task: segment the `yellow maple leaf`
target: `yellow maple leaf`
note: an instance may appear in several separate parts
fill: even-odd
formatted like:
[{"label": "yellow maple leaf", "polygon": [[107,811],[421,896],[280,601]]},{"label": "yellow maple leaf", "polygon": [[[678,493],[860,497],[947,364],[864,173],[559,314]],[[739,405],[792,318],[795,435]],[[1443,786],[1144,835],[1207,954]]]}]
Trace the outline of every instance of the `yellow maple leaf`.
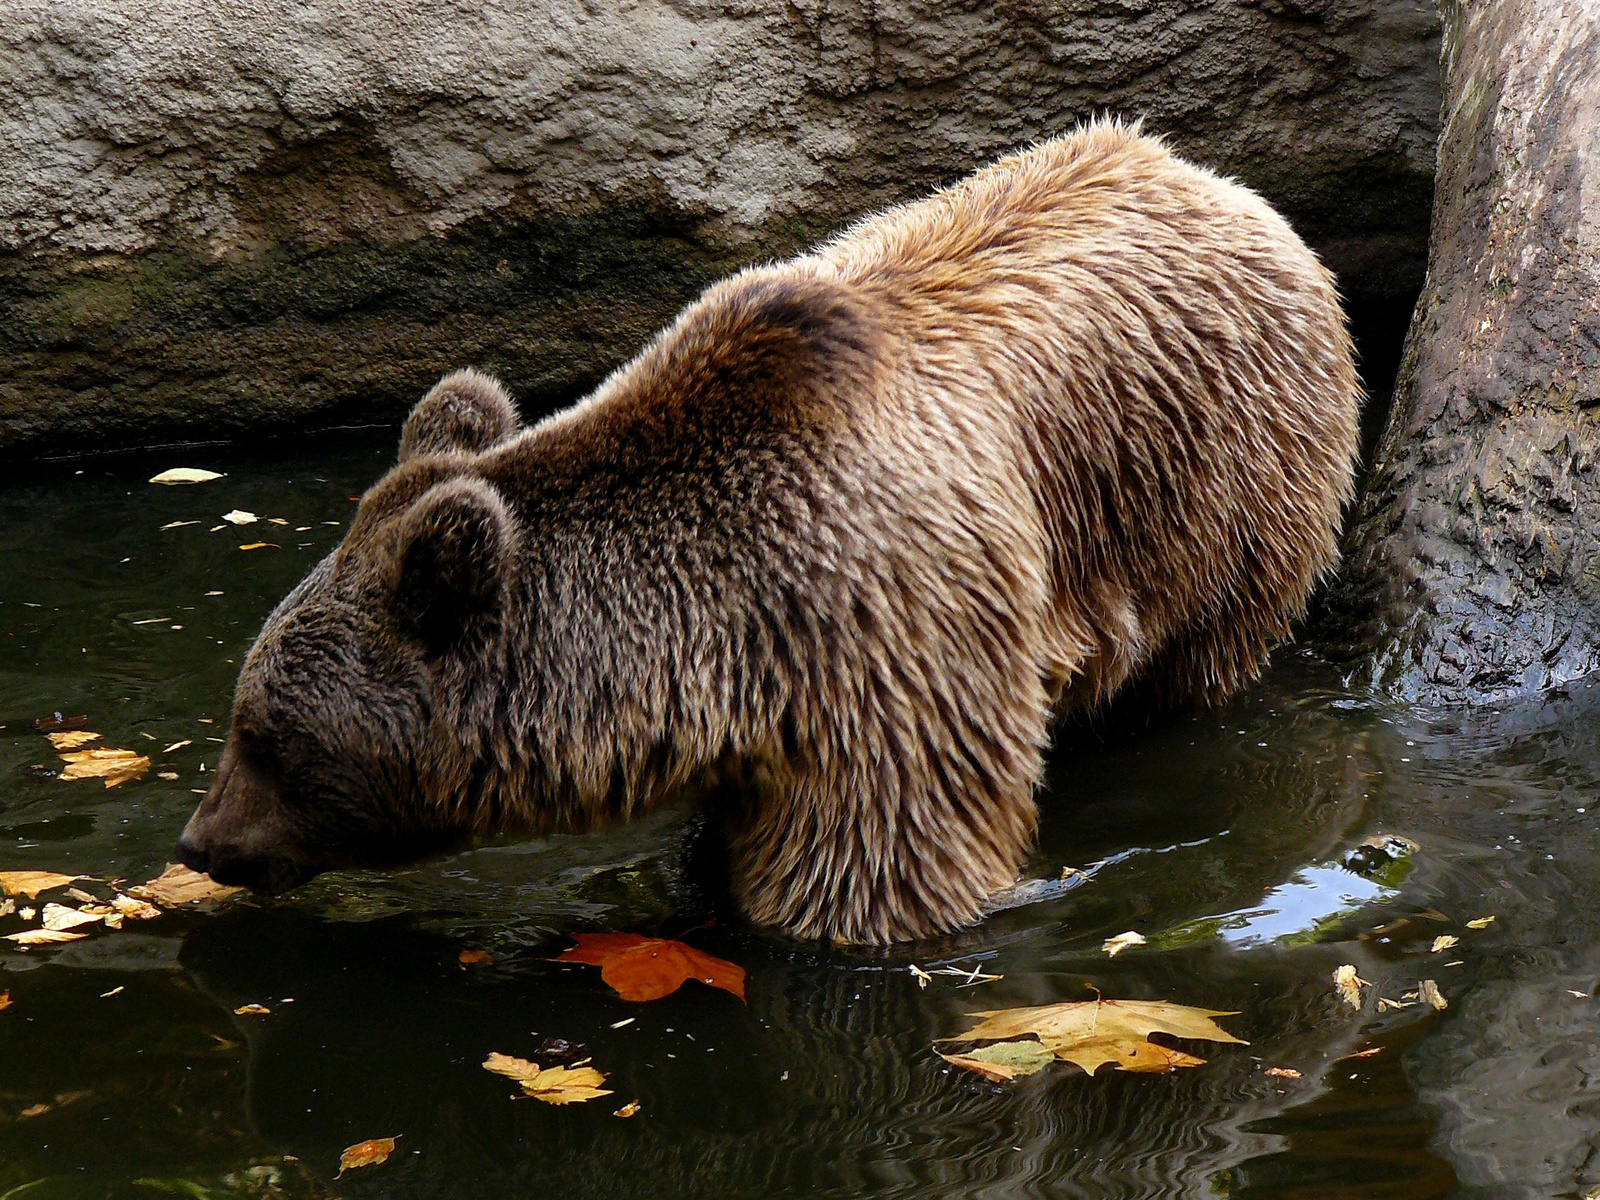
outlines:
[{"label": "yellow maple leaf", "polygon": [[94,732],[80,730],[76,731],[53,732],[46,735],[57,751],[70,751],[100,739],[102,735]]},{"label": "yellow maple leaf", "polygon": [[589,1100],[614,1093],[599,1086],[607,1079],[598,1069],[586,1065],[586,1059],[570,1067],[543,1068],[532,1062],[493,1051],[482,1064],[486,1070],[517,1080],[527,1095],[557,1105]]},{"label": "yellow maple leaf", "polygon": [[1213,1018],[1236,1013],[1201,1009],[1162,1001],[1093,1000],[968,1014],[980,1022],[962,1035],[938,1039],[942,1042],[967,1041],[1011,1041],[1033,1037],[1058,1059],[1073,1062],[1091,1075],[1108,1062],[1125,1071],[1163,1071],[1199,1065],[1205,1060],[1149,1041],[1148,1034],[1163,1033],[1174,1037],[1243,1044],[1243,1040],[1224,1031]]},{"label": "yellow maple leaf", "polygon": [[61,753],[61,757],[67,765],[59,777],[65,780],[96,778],[104,779],[105,788],[112,788],[130,780],[142,777],[150,768],[150,759],[134,751],[123,749],[96,748],[92,749]]}]

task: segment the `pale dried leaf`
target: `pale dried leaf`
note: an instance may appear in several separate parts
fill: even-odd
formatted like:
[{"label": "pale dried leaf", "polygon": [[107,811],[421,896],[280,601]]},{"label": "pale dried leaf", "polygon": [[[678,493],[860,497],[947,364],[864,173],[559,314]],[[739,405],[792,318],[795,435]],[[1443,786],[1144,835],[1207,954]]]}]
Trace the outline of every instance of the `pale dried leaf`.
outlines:
[{"label": "pale dried leaf", "polygon": [[1114,957],[1130,947],[1143,945],[1147,942],[1144,936],[1134,931],[1128,931],[1105,940],[1101,948],[1109,957]]},{"label": "pale dried leaf", "polygon": [[259,521],[258,516],[251,511],[235,509],[221,516],[221,520],[240,526],[247,525]]},{"label": "pale dried leaf", "polygon": [[1419,997],[1437,1010],[1442,1011],[1448,1008],[1448,1002],[1443,996],[1434,980],[1426,979],[1419,982]]},{"label": "pale dried leaf", "polygon": [[1459,938],[1451,935],[1441,935],[1435,938],[1431,946],[1431,953],[1440,953],[1459,944]]},{"label": "pale dried leaf", "polygon": [[166,470],[152,477],[149,482],[153,484],[173,485],[203,483],[223,477],[221,473],[195,468],[180,467]]},{"label": "pale dried leaf", "polygon": [[921,990],[925,990],[932,980],[932,976],[926,971],[913,963],[908,968],[913,977]]},{"label": "pale dried leaf", "polygon": [[98,748],[94,749],[62,753],[61,757],[67,765],[59,777],[64,780],[100,778],[107,789],[141,777],[149,770],[151,759],[134,751],[123,749]]},{"label": "pale dried leaf", "polygon": [[148,920],[158,918],[162,913],[153,904],[119,893],[114,895],[110,903],[120,916],[136,920]]},{"label": "pale dried leaf", "polygon": [[164,754],[169,754],[180,748],[185,747],[192,744],[192,739],[183,739],[166,746],[162,752]]},{"label": "pale dried leaf", "polygon": [[1473,919],[1466,922],[1466,928],[1476,930],[1480,930],[1488,927],[1494,923],[1497,918],[1493,915],[1489,916]]},{"label": "pale dried leaf", "polygon": [[218,884],[208,876],[177,864],[169,864],[161,876],[142,885],[129,889],[129,895],[170,907],[194,903],[208,903],[226,899],[242,892],[243,888]]},{"label": "pale dried leaf", "polygon": [[1267,1076],[1278,1078],[1297,1079],[1302,1077],[1302,1073],[1296,1069],[1273,1066],[1264,1071]]},{"label": "pale dried leaf", "polygon": [[66,930],[81,925],[101,922],[103,914],[95,914],[55,903],[46,903],[42,909],[41,921],[43,928],[50,930]]},{"label": "pale dried leaf", "polygon": [[78,940],[88,937],[85,933],[60,930],[40,929],[26,930],[4,936],[19,946],[28,946],[60,943]]},{"label": "pale dried leaf", "polygon": [[47,871],[12,871],[0,873],[0,888],[10,895],[22,895],[35,899],[41,892],[61,888],[88,877],[80,875],[68,875]]},{"label": "pale dried leaf", "polygon": [[1342,999],[1353,1008],[1359,1009],[1363,1006],[1362,987],[1368,985],[1368,981],[1360,978],[1354,965],[1345,964],[1337,968],[1332,976],[1338,992]]}]

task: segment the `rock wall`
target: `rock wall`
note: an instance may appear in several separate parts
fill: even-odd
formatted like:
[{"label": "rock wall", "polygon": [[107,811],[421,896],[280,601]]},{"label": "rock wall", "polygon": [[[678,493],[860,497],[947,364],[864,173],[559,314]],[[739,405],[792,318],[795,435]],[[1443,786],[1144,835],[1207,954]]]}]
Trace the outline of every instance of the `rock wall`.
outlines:
[{"label": "rock wall", "polygon": [[1600,252],[1600,7],[1588,0],[1451,0],[1446,4],[1445,119],[1438,151],[1438,188],[1427,282],[1414,317],[1390,417],[1347,547],[1344,573],[1330,600],[1323,643],[1356,663],[1358,676],[1406,699],[1435,703],[1495,700],[1544,690],[1600,667]]},{"label": "rock wall", "polygon": [[1404,298],[1422,281],[1438,102],[1436,13],[1418,0],[662,0],[424,3],[420,0],[0,0],[0,454],[49,452],[399,414],[443,370],[469,362],[500,372],[534,413],[589,387],[712,278],[748,262],[790,253],[865,211],[928,191],[1003,152],[1103,111],[1141,117],[1194,158],[1243,178],[1280,205],[1339,273],[1353,304]]}]

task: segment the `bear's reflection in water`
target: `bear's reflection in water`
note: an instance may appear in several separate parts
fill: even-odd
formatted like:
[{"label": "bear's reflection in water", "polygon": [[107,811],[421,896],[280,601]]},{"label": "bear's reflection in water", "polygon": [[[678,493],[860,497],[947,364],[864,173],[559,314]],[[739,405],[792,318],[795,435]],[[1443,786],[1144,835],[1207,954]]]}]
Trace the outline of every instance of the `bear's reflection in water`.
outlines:
[{"label": "bear's reflection in water", "polygon": [[[976,930],[884,954],[834,951],[741,929],[694,879],[666,888],[665,914],[642,928],[671,935],[719,915],[689,941],[748,967],[748,1005],[696,983],[647,1006],[618,999],[591,969],[546,961],[568,945],[563,930],[589,928],[556,899],[534,914],[502,911],[496,963],[463,969],[460,939],[434,930],[471,928],[486,916],[451,910],[453,879],[410,893],[406,915],[355,923],[292,905],[237,910],[192,929],[182,964],[222,1006],[267,1003],[270,1016],[237,1018],[249,1042],[249,1114],[259,1137],[321,1170],[350,1142],[403,1133],[383,1174],[345,1176],[344,1191],[401,1196],[951,1196],[1279,1194],[1276,1181],[1310,1169],[1331,1196],[1339,1178],[1390,1184],[1398,1195],[1442,1194],[1453,1177],[1425,1148],[1428,1124],[1404,1090],[1398,1068],[1374,1061],[1324,1077],[1330,1060],[1366,1044],[1338,1011],[1328,981],[1341,953],[1321,936],[1354,936],[1352,905],[1388,891],[1358,876],[1296,896],[1299,936],[1251,938],[1251,924],[1307,864],[1335,864],[1362,820],[1378,718],[1334,709],[1335,697],[1299,683],[1293,694],[1266,690],[1223,711],[1063,733],[1033,872],[1043,876],[1108,858],[1088,881],[1053,900],[997,913]],[[1092,1080],[1065,1063],[1008,1086],[950,1069],[929,1047],[975,1009],[1092,998],[1094,991],[1242,1011],[1226,1023],[1252,1046],[1187,1046],[1212,1062],[1171,1076],[1105,1073]],[[615,1094],[564,1109],[510,1097],[516,1087],[479,1066],[490,1050],[528,1057],[549,1036],[584,1044]],[[976,963],[1006,978],[965,990],[943,975],[921,990],[906,964]],[[688,856],[690,821],[654,834],[667,879]],[[1132,927],[1160,949],[1106,958],[1100,941]],[[1360,1075],[1359,1110],[1339,1116],[1340,1085]],[[1264,1075],[1274,1062],[1298,1067],[1299,1081]],[[628,1120],[610,1114],[635,1099],[642,1112]]]}]

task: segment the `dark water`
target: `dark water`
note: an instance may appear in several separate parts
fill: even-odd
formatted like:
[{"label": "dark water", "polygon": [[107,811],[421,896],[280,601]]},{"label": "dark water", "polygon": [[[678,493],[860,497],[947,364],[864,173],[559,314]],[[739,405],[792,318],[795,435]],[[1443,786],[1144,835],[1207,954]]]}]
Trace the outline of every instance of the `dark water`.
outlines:
[{"label": "dark water", "polygon": [[[1263,685],[1224,710],[1070,730],[1055,753],[1035,876],[1091,866],[1087,879],[1054,899],[1003,912],[966,934],[885,957],[818,950],[740,927],[701,877],[695,814],[675,811],[615,832],[492,845],[395,875],[329,876],[278,902],[245,901],[212,915],[175,914],[55,949],[0,950],[0,986],[14,1001],[0,1016],[0,1197],[367,1197],[1184,1196],[1287,1197],[1582,1196],[1600,1181],[1600,1000],[1599,697],[1575,690],[1533,710],[1438,718],[1395,712],[1343,691],[1328,671],[1286,652]],[[387,465],[392,432],[13,471],[0,496],[0,869],[44,868],[138,880],[159,872],[216,756],[236,664],[269,606],[339,537],[359,491]],[[1090,998],[1159,998],[1226,1010],[1248,1046],[1187,1046],[1211,1061],[1175,1075],[1082,1074],[1065,1063],[1008,1086],[949,1069],[929,1048],[970,1010]],[[551,964],[571,930],[673,933],[749,968],[748,1005],[697,984],[647,1006],[619,1000],[589,967]],[[528,1057],[547,1036],[585,1043],[616,1095],[565,1109],[509,1098],[514,1086],[478,1066],[490,1050]],[[58,709],[156,762],[147,778],[112,789],[53,777],[60,764],[32,722]],[[1450,1007],[1345,1008],[1330,977],[1345,962],[1392,999],[1434,978]],[[399,1133],[390,1162],[332,1180],[343,1146]],[[978,965],[1005,978],[969,989],[942,975],[923,991],[906,966]],[[143,481],[175,464],[228,472],[207,485],[166,488]],[[287,521],[210,531],[234,507]],[[1130,928],[1150,941],[1111,960],[1100,942]],[[461,967],[462,948],[490,950],[491,965]],[[612,1109],[637,1098],[642,1113],[624,1121]],[[1440,933],[1461,938],[1448,952],[1429,952]],[[234,1016],[243,1003],[268,1005],[268,1016]]]}]

